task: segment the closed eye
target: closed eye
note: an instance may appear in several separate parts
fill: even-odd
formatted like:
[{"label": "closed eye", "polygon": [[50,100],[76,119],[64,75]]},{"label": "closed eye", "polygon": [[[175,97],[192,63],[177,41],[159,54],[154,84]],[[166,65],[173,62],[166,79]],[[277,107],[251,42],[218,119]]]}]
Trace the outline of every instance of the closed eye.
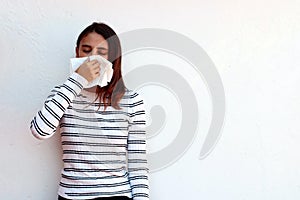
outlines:
[{"label": "closed eye", "polygon": [[92,51],[90,50],[81,50],[85,53],[90,53]]},{"label": "closed eye", "polygon": [[107,52],[100,51],[96,52],[100,55],[107,55]]}]

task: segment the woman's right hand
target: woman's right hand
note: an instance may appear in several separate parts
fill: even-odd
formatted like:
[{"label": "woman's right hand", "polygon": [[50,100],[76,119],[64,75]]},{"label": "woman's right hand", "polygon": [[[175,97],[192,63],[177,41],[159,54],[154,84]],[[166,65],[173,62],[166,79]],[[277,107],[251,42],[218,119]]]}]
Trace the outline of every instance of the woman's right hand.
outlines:
[{"label": "woman's right hand", "polygon": [[79,66],[79,67],[75,72],[82,76],[83,77],[89,82],[93,81],[96,78],[100,75],[100,63],[96,60],[89,61],[89,59],[87,59],[84,63]]}]

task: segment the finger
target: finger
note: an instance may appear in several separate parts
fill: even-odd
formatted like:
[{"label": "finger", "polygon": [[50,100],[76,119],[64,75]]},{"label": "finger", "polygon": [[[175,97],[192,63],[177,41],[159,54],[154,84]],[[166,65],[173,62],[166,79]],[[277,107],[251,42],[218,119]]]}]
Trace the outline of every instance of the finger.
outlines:
[{"label": "finger", "polygon": [[99,69],[95,69],[97,70],[94,70],[95,75],[96,74],[100,74],[100,70]]},{"label": "finger", "polygon": [[93,70],[100,70],[100,64],[99,63],[94,65],[92,67]]},{"label": "finger", "polygon": [[96,60],[93,60],[89,62],[93,65],[98,64],[100,63]]},{"label": "finger", "polygon": [[95,64],[94,60],[90,61],[88,61],[86,62],[87,66],[93,67]]}]

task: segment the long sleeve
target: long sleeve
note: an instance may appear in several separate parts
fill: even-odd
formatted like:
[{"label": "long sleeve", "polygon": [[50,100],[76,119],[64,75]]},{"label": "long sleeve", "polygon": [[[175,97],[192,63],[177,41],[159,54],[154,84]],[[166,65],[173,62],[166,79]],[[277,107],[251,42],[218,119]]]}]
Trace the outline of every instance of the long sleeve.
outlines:
[{"label": "long sleeve", "polygon": [[36,138],[41,139],[45,139],[51,137],[55,132],[59,124],[59,122],[65,111],[69,106],[75,97],[80,93],[84,86],[88,84],[88,81],[77,73],[73,73],[67,80],[65,83],[60,86],[55,87],[51,92],[51,93],[46,100],[42,109],[38,111],[36,115],[31,122],[30,128],[32,133]]},{"label": "long sleeve", "polygon": [[136,92],[131,97],[131,101],[129,110],[130,116],[128,142],[128,165],[129,179],[132,191],[133,200],[149,200],[149,192],[148,169],[148,165],[146,155],[146,134],[145,130],[146,122],[145,112],[143,100]]}]

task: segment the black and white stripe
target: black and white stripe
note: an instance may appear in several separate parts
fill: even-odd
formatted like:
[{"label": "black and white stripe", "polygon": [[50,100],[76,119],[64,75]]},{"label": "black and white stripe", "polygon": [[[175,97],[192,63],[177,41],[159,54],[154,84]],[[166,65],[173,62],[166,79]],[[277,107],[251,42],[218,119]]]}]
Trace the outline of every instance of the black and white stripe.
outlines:
[{"label": "black and white stripe", "polygon": [[[144,104],[143,100],[139,94],[133,91],[127,90],[120,102],[121,110],[116,110],[110,106],[103,112],[103,103],[94,102],[95,98],[94,94],[82,89],[88,82],[78,74],[74,73],[64,84],[53,89],[45,102],[44,106],[33,119],[31,123],[31,130],[34,136],[40,139],[45,139],[51,137],[55,132],[58,127],[60,131],[63,153],[63,158],[64,166],[59,187],[58,194],[66,198],[73,199],[86,199],[99,197],[116,196],[127,196],[136,200],[149,200],[148,169],[146,155],[145,125],[146,125]],[[101,105],[100,109],[97,108]]]}]

